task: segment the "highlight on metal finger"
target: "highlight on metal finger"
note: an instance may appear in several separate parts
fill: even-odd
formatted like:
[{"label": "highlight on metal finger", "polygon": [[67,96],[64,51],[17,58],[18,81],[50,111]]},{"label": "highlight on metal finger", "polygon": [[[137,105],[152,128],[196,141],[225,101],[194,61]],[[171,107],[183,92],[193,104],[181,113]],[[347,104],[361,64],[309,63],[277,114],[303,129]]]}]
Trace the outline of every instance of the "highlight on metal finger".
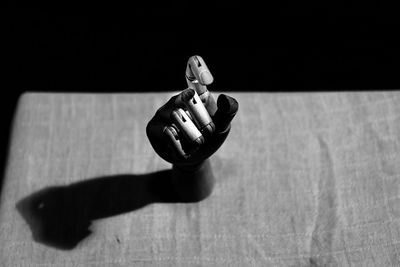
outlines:
[{"label": "highlight on metal finger", "polygon": [[205,141],[203,136],[192,121],[188,116],[185,111],[181,108],[180,108],[173,110],[171,114],[171,119],[173,123],[177,126],[179,130],[186,138],[189,142],[195,145],[202,145]]},{"label": "highlight on metal finger", "polygon": [[215,125],[211,117],[202,102],[196,91],[190,88],[188,88],[181,93],[181,99],[187,109],[191,115],[196,125],[202,134],[212,134],[215,130]]},{"label": "highlight on metal finger", "polygon": [[213,77],[207,66],[201,56],[196,55],[191,57],[190,57],[187,64],[186,73],[186,79],[189,87],[196,90],[197,91],[199,95],[207,91],[206,85],[210,85],[213,81]]}]

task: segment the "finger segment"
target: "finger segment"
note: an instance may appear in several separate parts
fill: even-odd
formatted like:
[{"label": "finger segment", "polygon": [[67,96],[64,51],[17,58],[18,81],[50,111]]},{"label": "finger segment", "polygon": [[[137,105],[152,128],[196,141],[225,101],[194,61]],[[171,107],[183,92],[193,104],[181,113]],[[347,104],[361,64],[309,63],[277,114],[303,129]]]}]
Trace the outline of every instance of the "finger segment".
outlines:
[{"label": "finger segment", "polygon": [[170,145],[171,145],[173,151],[178,154],[178,156],[185,158],[188,158],[188,156],[184,151],[177,132],[174,127],[170,126],[166,127],[165,126],[164,133],[165,135],[168,140]]},{"label": "finger segment", "polygon": [[230,123],[236,114],[239,106],[237,101],[233,98],[223,94],[221,94],[218,98],[217,102],[217,106],[218,108],[213,118],[217,129],[216,131],[220,133],[225,131],[229,129]]},{"label": "finger segment", "polygon": [[190,57],[187,64],[186,73],[186,78],[189,88],[195,89],[201,97],[203,93],[207,92],[207,89],[206,85],[208,85],[212,83],[214,78],[213,77],[207,66],[204,61],[200,56],[194,56]]},{"label": "finger segment", "polygon": [[212,83],[213,81],[213,77],[206,64],[202,57],[196,55],[189,58],[188,63],[189,68],[192,74],[188,76],[193,78],[193,75],[199,83],[203,85],[208,85]]},{"label": "finger segment", "polygon": [[183,91],[181,95],[182,101],[194,120],[201,133],[211,134],[215,131],[215,126],[209,114],[195,90],[189,88]]},{"label": "finger segment", "polygon": [[190,143],[195,143],[198,145],[202,145],[204,142],[204,138],[200,131],[199,131],[190,118],[189,118],[184,110],[180,108],[173,110],[171,114],[171,119],[173,123],[177,126],[179,130],[187,139]]}]

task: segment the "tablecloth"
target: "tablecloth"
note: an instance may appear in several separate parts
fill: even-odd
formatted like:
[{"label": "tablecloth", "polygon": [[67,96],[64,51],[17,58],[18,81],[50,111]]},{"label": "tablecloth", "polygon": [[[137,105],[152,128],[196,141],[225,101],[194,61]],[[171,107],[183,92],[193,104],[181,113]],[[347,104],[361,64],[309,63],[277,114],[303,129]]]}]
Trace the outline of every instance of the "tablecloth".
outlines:
[{"label": "tablecloth", "polygon": [[81,94],[59,93],[26,93],[20,98],[14,120],[8,160],[0,202],[0,266],[399,266],[400,260],[400,92],[391,91],[371,92],[257,93],[227,93],[237,99],[240,106],[225,144],[210,158],[217,185],[210,197],[198,203],[179,203],[170,197],[169,170],[171,166],[156,155],[146,137],[145,126],[158,108],[169,99],[172,93]]}]

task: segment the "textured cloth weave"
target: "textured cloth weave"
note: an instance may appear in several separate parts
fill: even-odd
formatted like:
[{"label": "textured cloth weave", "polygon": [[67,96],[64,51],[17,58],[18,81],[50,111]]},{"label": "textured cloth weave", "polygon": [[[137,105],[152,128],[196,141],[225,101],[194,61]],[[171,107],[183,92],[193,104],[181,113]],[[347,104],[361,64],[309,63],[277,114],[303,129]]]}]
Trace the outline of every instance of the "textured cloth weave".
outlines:
[{"label": "textured cloth weave", "polygon": [[[276,93],[232,93],[241,106],[233,122],[230,135],[219,151],[210,158],[217,181],[212,196],[198,203],[179,203],[156,201],[146,193],[154,177],[161,181],[163,173],[155,173],[171,167],[155,154],[146,137],[145,126],[158,108],[170,98],[171,94],[52,94],[28,93],[21,97],[14,120],[9,157],[0,200],[0,266],[285,266],[400,266],[400,92],[382,92]],[[47,202],[32,202],[38,194],[47,197]]]}]

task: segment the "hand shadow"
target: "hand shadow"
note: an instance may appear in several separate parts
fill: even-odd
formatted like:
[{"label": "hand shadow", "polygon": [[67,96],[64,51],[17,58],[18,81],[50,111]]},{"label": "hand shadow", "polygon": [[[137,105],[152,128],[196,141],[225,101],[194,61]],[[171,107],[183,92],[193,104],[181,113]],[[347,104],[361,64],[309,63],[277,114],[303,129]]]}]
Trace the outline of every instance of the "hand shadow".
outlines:
[{"label": "hand shadow", "polygon": [[157,202],[164,203],[175,203],[180,201],[173,189],[171,178],[171,169],[142,175],[119,175],[94,178],[66,186],[47,187],[19,201],[16,206],[19,212],[30,226],[34,240],[41,243],[61,249],[72,249],[91,233],[90,227],[93,220],[112,216],[136,210],[149,204]]}]

